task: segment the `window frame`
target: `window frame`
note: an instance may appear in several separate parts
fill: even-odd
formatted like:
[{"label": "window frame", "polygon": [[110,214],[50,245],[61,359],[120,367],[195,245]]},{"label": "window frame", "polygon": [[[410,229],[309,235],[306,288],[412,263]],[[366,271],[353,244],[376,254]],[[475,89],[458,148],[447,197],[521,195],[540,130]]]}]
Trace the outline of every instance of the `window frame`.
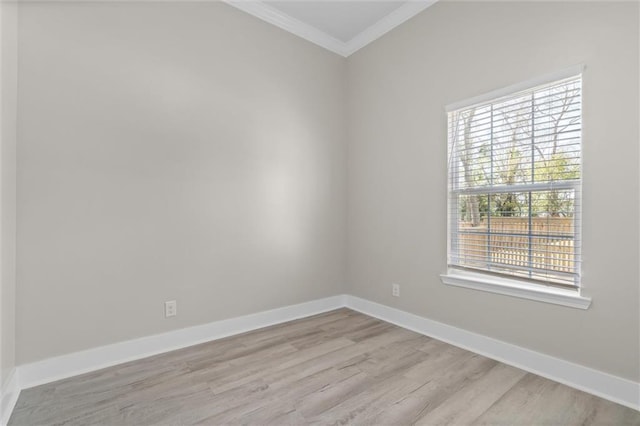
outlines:
[{"label": "window frame", "polygon": [[[578,278],[575,286],[563,286],[547,285],[543,282],[535,282],[515,276],[503,275],[494,275],[490,272],[449,266],[452,243],[453,226],[451,215],[453,190],[451,186],[451,172],[449,162],[449,131],[447,131],[447,273],[441,275],[441,281],[447,285],[485,291],[510,296],[567,306],[580,309],[587,309],[591,303],[591,298],[584,295],[580,280],[579,267],[578,263]],[[458,102],[450,104],[445,108],[447,117],[446,124],[449,129],[449,113],[479,104],[497,101],[501,98],[507,97],[545,85],[578,76],[583,77],[585,65],[578,65],[568,68],[496,90]],[[581,215],[582,195],[582,166],[580,180],[571,184],[575,192],[576,211]],[[576,241],[582,241],[582,228],[580,220],[576,220],[574,226],[574,237]],[[574,256],[578,262],[581,256],[579,246]],[[536,183],[517,185],[523,188],[530,188]],[[580,147],[582,163],[582,146]]]}]

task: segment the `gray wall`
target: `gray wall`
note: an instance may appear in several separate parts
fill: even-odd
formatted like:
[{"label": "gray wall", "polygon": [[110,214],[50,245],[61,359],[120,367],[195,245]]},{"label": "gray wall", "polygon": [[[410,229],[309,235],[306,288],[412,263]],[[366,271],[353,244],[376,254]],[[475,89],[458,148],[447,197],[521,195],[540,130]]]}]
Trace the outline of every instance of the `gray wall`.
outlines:
[{"label": "gray wall", "polygon": [[[24,3],[21,8],[19,35],[20,90],[19,94],[17,358],[22,363],[128,339],[346,292],[634,380],[639,380],[638,200],[638,5],[633,3],[438,3],[346,60],[221,3]],[[446,270],[446,104],[577,64],[584,63],[584,289],[595,301],[586,311],[444,286],[438,276]],[[162,303],[176,298],[179,316],[164,320]],[[402,297],[391,298],[391,282],[401,283]]]},{"label": "gray wall", "polygon": [[[101,345],[338,294],[344,286],[346,148],[343,103],[346,60],[224,4],[215,2],[115,2],[111,3],[26,3],[21,6],[19,26],[19,69],[18,232],[17,357],[20,364]],[[162,302],[173,299],[178,301],[178,317],[164,320]]]},{"label": "gray wall", "polygon": [[[348,59],[349,141],[348,185],[349,197],[348,292],[352,294],[636,381],[640,380],[638,261],[639,257],[638,124],[639,28],[637,3],[553,2],[516,2],[478,3],[444,2],[435,5]],[[442,285],[438,275],[446,271],[446,105],[580,63],[584,63],[584,125],[583,282],[585,294],[594,297],[592,307],[586,311]],[[391,297],[392,282],[401,283],[401,298]]]},{"label": "gray wall", "polygon": [[1,48],[0,87],[0,186],[1,190],[0,209],[0,368],[0,389],[4,385],[15,365],[15,314],[16,268],[15,264],[16,248],[16,124],[17,102],[17,7],[16,3],[2,2],[0,6],[0,44]]}]

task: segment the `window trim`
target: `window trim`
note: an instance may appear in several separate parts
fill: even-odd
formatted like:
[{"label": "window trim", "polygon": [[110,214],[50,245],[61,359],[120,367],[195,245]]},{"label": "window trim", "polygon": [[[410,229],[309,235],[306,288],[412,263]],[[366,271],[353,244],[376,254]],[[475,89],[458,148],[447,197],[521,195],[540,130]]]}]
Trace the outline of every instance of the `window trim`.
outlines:
[{"label": "window trim", "polygon": [[[521,280],[516,277],[493,276],[489,274],[448,267],[447,273],[440,275],[442,283],[446,285],[484,291],[497,294],[565,306],[584,310],[590,307],[592,299],[582,294],[582,288],[580,284],[573,288],[566,288]],[[510,96],[516,93],[564,79],[583,74],[585,69],[585,64],[579,64],[555,72],[505,87],[461,101],[448,104],[445,108],[446,113],[483,103],[494,101],[502,97]],[[451,234],[449,211],[450,189],[447,189],[447,258],[450,252]],[[576,231],[576,237],[581,240],[582,230],[580,225]],[[577,185],[577,191],[581,192],[581,181]],[[447,167],[447,181],[449,181],[449,171]],[[581,194],[577,199],[581,205]]]},{"label": "window trim", "polygon": [[554,286],[545,286],[515,279],[493,276],[472,272],[449,268],[448,273],[439,275],[443,284],[453,286],[477,290],[514,297],[576,308],[585,310],[590,307],[592,299],[581,294],[581,288],[573,289],[566,289]]},{"label": "window trim", "polygon": [[477,96],[460,101],[448,104],[445,108],[446,113],[483,103],[491,101],[539,86],[572,77],[576,75],[584,73],[585,67],[583,63],[551,73],[547,74],[505,87],[482,94]]}]

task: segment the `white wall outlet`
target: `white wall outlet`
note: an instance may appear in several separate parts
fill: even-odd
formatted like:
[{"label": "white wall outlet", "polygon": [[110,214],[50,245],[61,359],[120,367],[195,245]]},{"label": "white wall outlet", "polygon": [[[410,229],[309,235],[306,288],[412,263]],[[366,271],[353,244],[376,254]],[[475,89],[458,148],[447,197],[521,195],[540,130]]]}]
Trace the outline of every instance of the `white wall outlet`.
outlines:
[{"label": "white wall outlet", "polygon": [[177,314],[177,302],[174,300],[170,301],[166,301],[165,304],[165,316],[166,318],[174,316],[178,315]]},{"label": "white wall outlet", "polygon": [[392,296],[396,297],[400,297],[400,285],[398,284],[392,284]]}]

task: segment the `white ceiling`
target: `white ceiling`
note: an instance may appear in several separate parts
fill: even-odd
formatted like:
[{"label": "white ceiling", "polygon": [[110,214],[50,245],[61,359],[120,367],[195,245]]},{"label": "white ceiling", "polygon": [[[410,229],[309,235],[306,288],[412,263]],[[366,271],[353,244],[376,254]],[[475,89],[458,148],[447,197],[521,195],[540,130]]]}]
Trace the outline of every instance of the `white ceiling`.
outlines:
[{"label": "white ceiling", "polygon": [[346,57],[358,50],[428,7],[438,0],[417,0],[409,1],[403,0],[381,1],[355,0],[293,0],[277,1],[267,0],[263,1],[253,0],[225,0],[231,5],[334,52]]}]

